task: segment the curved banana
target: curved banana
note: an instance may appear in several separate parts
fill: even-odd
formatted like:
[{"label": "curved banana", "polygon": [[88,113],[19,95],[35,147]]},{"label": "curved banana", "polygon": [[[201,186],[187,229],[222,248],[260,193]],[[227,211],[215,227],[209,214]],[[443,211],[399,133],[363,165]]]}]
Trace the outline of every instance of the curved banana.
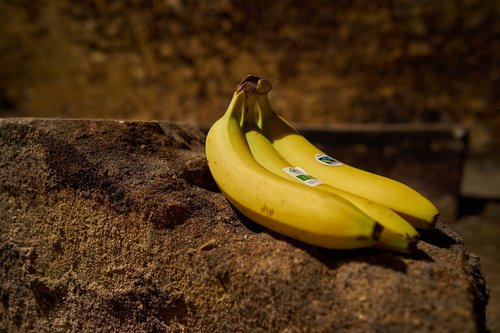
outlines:
[{"label": "curved banana", "polygon": [[206,154],[209,167],[216,182],[229,201],[240,211],[250,219],[272,230],[301,241],[326,248],[345,249],[366,247],[375,245],[382,231],[383,227],[347,201],[332,194],[308,188],[280,177],[268,171],[255,161],[250,151],[240,124],[239,115],[247,97],[245,90],[236,91],[226,112],[210,129],[206,139]]},{"label": "curved banana", "polygon": [[434,227],[439,215],[437,208],[426,198],[410,187],[394,180],[346,165],[325,154],[301,135],[283,118],[273,111],[267,95],[271,88],[270,81],[261,78],[256,87],[258,110],[258,125],[277,151],[288,161],[295,165],[300,165],[315,177],[337,188],[366,198],[371,201],[387,206],[413,225],[418,228],[427,229]]},{"label": "curved banana", "polygon": [[419,235],[413,226],[391,210],[385,206],[370,201],[365,198],[340,190],[318,180],[311,176],[305,171],[298,166],[292,167],[274,148],[255,123],[254,116],[249,104],[249,109],[244,122],[245,135],[250,149],[255,160],[264,167],[275,174],[284,178],[325,191],[335,194],[349,201],[359,209],[381,224],[385,228],[381,234],[379,242],[379,246],[385,248],[401,252],[409,253],[415,250]]}]

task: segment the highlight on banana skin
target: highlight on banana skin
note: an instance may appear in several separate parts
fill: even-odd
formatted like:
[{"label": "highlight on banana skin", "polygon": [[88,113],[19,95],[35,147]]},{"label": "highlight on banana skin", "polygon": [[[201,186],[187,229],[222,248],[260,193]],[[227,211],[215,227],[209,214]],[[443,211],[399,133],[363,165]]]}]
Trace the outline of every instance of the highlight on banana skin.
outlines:
[{"label": "highlight on banana skin", "polygon": [[206,139],[206,153],[209,169],[216,183],[229,202],[244,215],[262,226],[291,238],[310,244],[332,249],[380,248],[403,253],[415,252],[420,236],[417,229],[430,229],[434,227],[439,215],[437,208],[424,196],[405,184],[346,164],[332,156],[326,154],[300,134],[289,122],[273,110],[268,96],[273,87],[270,81],[250,74],[240,82],[231,99],[225,114],[212,125]]}]

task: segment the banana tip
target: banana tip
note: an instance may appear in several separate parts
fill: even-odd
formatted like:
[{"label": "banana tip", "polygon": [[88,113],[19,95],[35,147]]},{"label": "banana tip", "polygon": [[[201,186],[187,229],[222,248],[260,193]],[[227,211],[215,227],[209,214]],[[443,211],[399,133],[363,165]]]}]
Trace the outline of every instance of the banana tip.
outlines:
[{"label": "banana tip", "polygon": [[373,239],[378,241],[380,238],[384,229],[384,228],[380,223],[376,222],[374,228],[373,227],[372,237]]},{"label": "banana tip", "polygon": [[439,220],[440,215],[439,213],[437,214],[433,217],[433,219],[431,223],[431,228],[434,228]]},{"label": "banana tip", "polygon": [[420,238],[417,234],[409,239],[409,241],[407,249],[409,253],[413,253],[416,252],[417,248],[417,245],[420,239]]}]

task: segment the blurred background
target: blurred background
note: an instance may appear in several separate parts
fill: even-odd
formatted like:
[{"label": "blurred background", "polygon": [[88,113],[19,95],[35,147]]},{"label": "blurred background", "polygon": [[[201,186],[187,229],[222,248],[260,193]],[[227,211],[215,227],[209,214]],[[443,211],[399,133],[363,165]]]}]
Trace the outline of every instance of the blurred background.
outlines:
[{"label": "blurred background", "polygon": [[[48,117],[101,118],[173,121],[206,127],[222,115],[237,84],[247,73],[267,77],[274,85],[270,100],[276,110],[294,123],[309,128],[334,126],[349,131],[351,124],[384,124],[389,128],[447,128],[456,137],[438,142],[460,141],[457,161],[434,151],[426,162],[420,155],[417,163],[441,162],[440,168],[457,175],[458,185],[439,189],[451,193],[456,200],[455,215],[448,215],[445,221],[462,234],[470,250],[480,256],[491,292],[488,314],[489,327],[494,332],[500,332],[500,252],[500,37],[500,1],[477,0],[295,1],[183,1],[179,0],[145,1],[138,0],[48,1],[0,1],[0,117]],[[432,177],[422,168],[414,178]],[[357,136],[374,132],[362,127]]]}]

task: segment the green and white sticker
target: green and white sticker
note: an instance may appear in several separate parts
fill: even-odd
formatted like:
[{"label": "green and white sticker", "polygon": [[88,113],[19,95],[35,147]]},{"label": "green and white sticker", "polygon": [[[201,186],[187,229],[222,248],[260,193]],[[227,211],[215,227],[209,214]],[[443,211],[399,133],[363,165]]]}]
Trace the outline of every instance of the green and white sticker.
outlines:
[{"label": "green and white sticker", "polygon": [[292,177],[304,183],[309,186],[313,187],[323,183],[318,180],[299,167],[285,167],[287,168],[283,168],[283,171]]},{"label": "green and white sticker", "polygon": [[321,164],[329,166],[336,166],[343,165],[343,163],[327,155],[323,154],[316,154],[315,157],[316,161],[320,163]]}]

